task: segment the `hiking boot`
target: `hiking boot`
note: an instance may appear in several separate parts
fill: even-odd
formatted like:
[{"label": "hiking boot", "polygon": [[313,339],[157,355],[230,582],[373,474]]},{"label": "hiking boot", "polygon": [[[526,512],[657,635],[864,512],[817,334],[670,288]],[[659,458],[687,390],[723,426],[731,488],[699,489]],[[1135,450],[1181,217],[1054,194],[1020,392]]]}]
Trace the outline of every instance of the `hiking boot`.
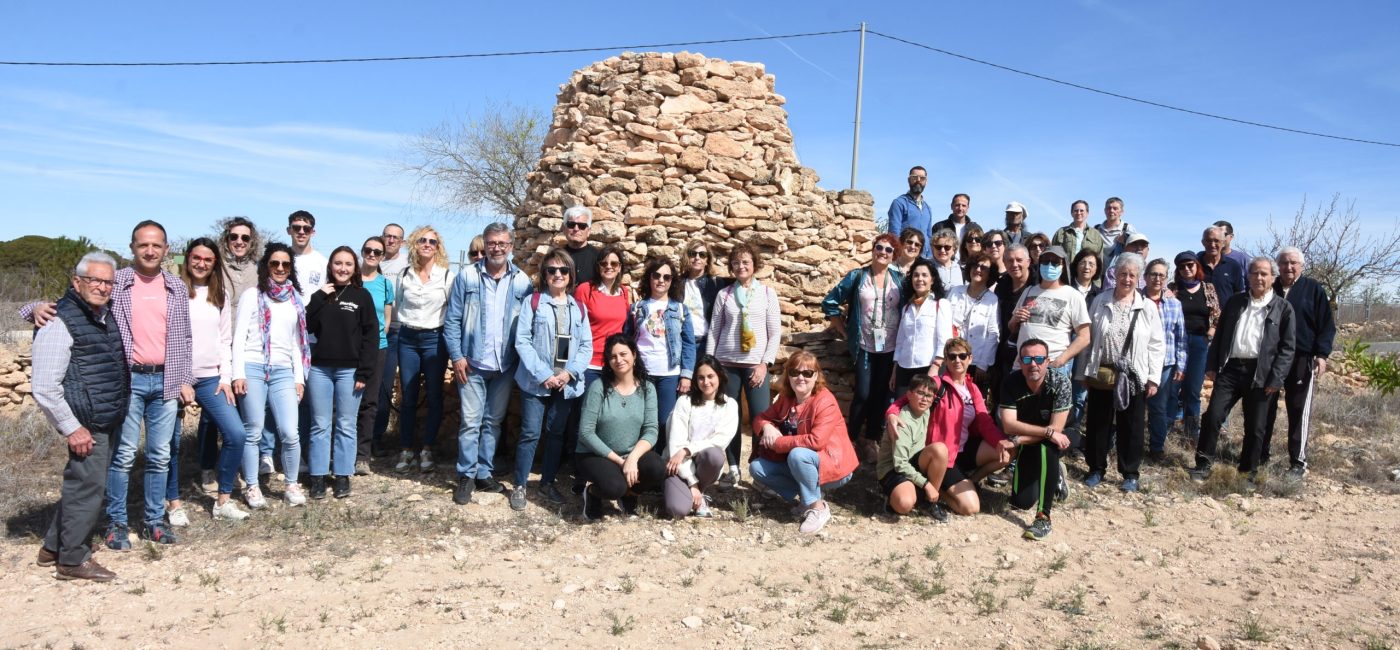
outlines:
[{"label": "hiking boot", "polygon": [[267,504],[265,499],[261,492],[260,487],[256,485],[252,485],[245,488],[244,493],[245,503],[252,509],[260,509],[265,508]]},{"label": "hiking boot", "polygon": [[453,492],[453,501],[458,505],[466,505],[472,502],[472,495],[474,488],[474,480],[465,476],[459,476]]},{"label": "hiking boot", "polygon": [[395,466],[395,470],[401,472],[406,472],[413,466],[416,461],[416,454],[411,451],[405,450],[400,453],[400,460]]},{"label": "hiking boot", "polygon": [[1087,487],[1091,489],[1095,488],[1103,482],[1104,478],[1103,474],[1100,472],[1094,471],[1096,472],[1090,472],[1083,480],[1083,484]]},{"label": "hiking boot", "polygon": [[96,582],[107,582],[113,580],[117,575],[94,561],[90,559],[79,566],[69,566],[59,565],[56,570],[55,577],[60,580],[90,580]]},{"label": "hiking boot", "polygon": [[335,499],[342,499],[352,495],[350,476],[334,476],[332,489]]},{"label": "hiking boot", "polygon": [[168,525],[163,522],[160,522],[144,527],[140,532],[141,539],[164,545],[176,544],[178,539]]},{"label": "hiking boot", "polygon": [[1047,538],[1050,534],[1052,530],[1051,521],[1047,518],[1043,518],[1038,516],[1028,528],[1023,532],[1023,539],[1034,541],[1041,541]]},{"label": "hiking boot", "polygon": [[131,550],[130,533],[128,526],[124,523],[111,523],[104,536],[104,542],[108,549],[119,551],[124,551]]},{"label": "hiking boot", "polygon": [[436,464],[433,457],[433,453],[430,449],[425,449],[420,453],[419,466],[420,471],[425,472],[430,472],[436,470]]},{"label": "hiking boot", "polygon": [[799,528],[799,532],[805,534],[814,534],[820,531],[831,519],[831,515],[830,506],[823,508],[810,508],[805,511],[802,522]]},{"label": "hiking boot", "polygon": [[561,492],[555,484],[551,483],[543,487],[541,491],[545,499],[554,504],[562,504],[567,502],[565,495]]},{"label": "hiking boot", "polygon": [[523,511],[527,506],[526,486],[520,485],[512,489],[509,494],[508,501],[511,509],[517,511]]},{"label": "hiking boot", "polygon": [[322,500],[326,498],[327,492],[326,477],[323,475],[310,477],[310,487],[309,485],[310,498],[317,500]]},{"label": "hiking boot", "polygon": [[58,557],[56,552],[50,551],[41,545],[36,558],[36,564],[41,567],[50,567],[56,565]]},{"label": "hiking boot", "polygon": [[248,513],[238,508],[233,500],[230,499],[221,505],[216,503],[211,509],[212,517],[216,520],[224,520],[239,521],[245,519],[250,516]]},{"label": "hiking boot", "polygon": [[487,479],[475,479],[475,487],[476,491],[487,493],[506,493],[508,488],[493,477],[488,477]]},{"label": "hiking boot", "polygon": [[1120,486],[1120,490],[1125,493],[1135,493],[1139,491],[1140,486],[1138,478],[1125,478]]},{"label": "hiking boot", "polygon": [[597,521],[602,519],[603,515],[603,503],[601,498],[594,494],[590,486],[586,486],[582,492],[583,500],[583,514],[586,521]]}]

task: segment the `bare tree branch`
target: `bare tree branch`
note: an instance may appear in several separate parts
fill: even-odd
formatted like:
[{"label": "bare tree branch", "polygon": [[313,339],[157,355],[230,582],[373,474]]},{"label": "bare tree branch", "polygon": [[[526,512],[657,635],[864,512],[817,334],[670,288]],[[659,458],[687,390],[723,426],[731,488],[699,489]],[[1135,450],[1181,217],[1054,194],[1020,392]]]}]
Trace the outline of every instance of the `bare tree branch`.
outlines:
[{"label": "bare tree branch", "polygon": [[549,113],[537,108],[516,106],[507,102],[490,105],[478,115],[466,115],[458,121],[446,121],[410,139],[405,145],[400,170],[417,177],[419,191],[429,195],[440,207],[472,210],[486,208],[503,215],[518,215],[526,197],[527,185],[526,175],[535,167],[549,122]]},{"label": "bare tree branch", "polygon": [[1353,199],[1344,203],[1340,194],[1334,194],[1329,202],[1317,205],[1309,214],[1306,196],[1290,223],[1285,225],[1277,224],[1270,217],[1265,238],[1255,243],[1255,251],[1276,251],[1287,244],[1303,250],[1306,262],[1306,273],[1325,286],[1334,302],[1363,294],[1362,285],[1385,285],[1400,278],[1400,219],[1387,231],[1362,224]]}]

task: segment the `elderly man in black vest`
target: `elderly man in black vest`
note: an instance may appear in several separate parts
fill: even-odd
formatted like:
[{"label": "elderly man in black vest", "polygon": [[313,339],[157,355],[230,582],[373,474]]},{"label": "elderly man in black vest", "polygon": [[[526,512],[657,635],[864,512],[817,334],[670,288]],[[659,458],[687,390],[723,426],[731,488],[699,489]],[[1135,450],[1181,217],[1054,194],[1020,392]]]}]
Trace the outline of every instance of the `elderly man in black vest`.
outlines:
[{"label": "elderly man in black vest", "polygon": [[108,308],[116,269],[114,259],[103,253],[88,253],[76,266],[71,287],[56,304],[56,315],[37,331],[33,345],[33,396],[50,423],[66,438],[69,451],[58,507],[37,558],[39,566],[57,566],[56,577],[62,580],[82,579],[105,582],[116,576],[92,559],[91,537],[102,513],[113,435],[119,432],[126,417],[130,393],[129,378],[122,336]]},{"label": "elderly man in black vest", "polygon": [[[1293,307],[1294,315],[1296,350],[1283,391],[1287,423],[1287,438],[1290,468],[1285,476],[1293,480],[1302,480],[1307,472],[1306,447],[1309,436],[1311,404],[1315,381],[1327,369],[1327,360],[1332,351],[1336,332],[1333,310],[1327,292],[1318,281],[1304,275],[1304,253],[1297,247],[1285,246],[1276,255],[1280,273],[1273,286],[1274,296],[1283,298]],[[1278,412],[1278,400],[1273,400],[1270,405],[1267,427],[1261,453],[1261,465],[1270,458],[1270,445]]]}]

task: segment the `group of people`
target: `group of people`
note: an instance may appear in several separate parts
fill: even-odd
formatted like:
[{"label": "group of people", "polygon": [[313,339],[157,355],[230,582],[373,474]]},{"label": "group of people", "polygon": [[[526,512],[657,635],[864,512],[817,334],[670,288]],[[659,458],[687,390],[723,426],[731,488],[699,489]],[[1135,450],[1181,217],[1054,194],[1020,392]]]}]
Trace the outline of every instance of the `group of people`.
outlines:
[{"label": "group of people", "polygon": [[[153,543],[177,543],[176,528],[190,523],[179,485],[179,404],[198,403],[202,412],[196,447],[214,519],[242,520],[266,504],[265,486],[291,506],[352,495],[351,477],[368,473],[370,456],[390,450],[389,409],[396,379],[401,388],[396,471],[434,471],[449,371],[462,405],[452,500],[468,505],[477,491],[505,493],[512,510],[528,508],[532,466],[542,461],[535,496],[555,505],[570,499],[556,482],[567,463],[587,521],[601,519],[611,507],[630,517],[642,493],[659,492],[670,517],[712,516],[711,487],[742,480],[742,427],[752,433],[751,482],[790,503],[804,533],[819,532],[832,516],[823,494],[850,481],[863,457],[873,464],[890,513],[907,514],[922,504],[933,517],[979,512],[978,484],[1011,485],[1011,504],[1037,511],[1026,537],[1048,536],[1051,504],[1068,491],[1061,454],[1082,448],[1090,469],[1086,486],[1102,481],[1115,442],[1123,490],[1136,490],[1147,420],[1150,455],[1159,455],[1180,402],[1187,436],[1199,439],[1196,476],[1210,472],[1222,419],[1243,398],[1247,434],[1240,468],[1251,472],[1266,457],[1276,391],[1287,393],[1290,460],[1305,471],[1310,378],[1324,369],[1334,333],[1325,292],[1305,276],[1297,249],[1237,263],[1228,224],[1207,229],[1203,252],[1177,254],[1172,282],[1164,259],[1148,260],[1148,238],[1122,220],[1122,200],[1109,199],[1104,224],[1087,227],[1087,202],[1072,205],[1072,222],[1050,237],[1026,230],[1024,206],[1009,204],[1005,230],[984,230],[968,218],[970,196],[957,194],[948,220],[934,225],[921,195],[927,172],[915,167],[867,264],[842,278],[822,303],[832,327],[848,343],[858,383],[846,417],[826,382],[821,359],[799,350],[774,369],[782,336],[778,291],[757,279],[765,258],[746,242],[726,245],[724,276],[716,272],[719,254],[703,237],[690,239],[679,258],[634,259],[622,247],[591,245],[592,211],[574,206],[563,213],[563,244],[544,252],[533,275],[515,265],[510,227],[495,222],[470,244],[471,262],[454,273],[438,230],[390,225],[358,247],[338,246],[327,257],[311,245],[317,219],[304,210],[288,216],[289,245],[262,241],[254,224],[241,216],[226,220],[220,238],[189,241],[178,274],[162,268],[170,252],[164,227],[148,220],[132,229],[132,265],[122,269],[104,253],[86,254],[75,269],[70,290],[56,303],[32,303],[21,312],[36,324],[33,388],[36,401],[70,446],[60,505],[38,557],[61,578],[109,580],[113,574],[91,560],[90,533],[106,515],[105,545],[130,549],[126,487],[144,431],[144,509],[136,533]],[[495,468],[508,403],[518,390],[522,416],[511,468]],[[1199,421],[1201,377],[1217,381],[1210,405]],[[267,484],[280,463],[283,483]]]},{"label": "group of people", "polygon": [[[1016,201],[1006,205],[1004,229],[985,230],[969,218],[970,196],[955,194],[948,219],[935,223],[923,195],[928,173],[915,166],[908,176],[909,191],[890,205],[887,231],[876,238],[870,265],[852,271],[831,292],[823,305],[833,328],[845,336],[858,374],[847,427],[867,456],[880,455],[879,478],[894,512],[907,512],[921,493],[935,517],[945,516],[943,504],[961,514],[976,503],[963,497],[981,477],[1014,482],[1012,504],[1038,510],[1026,537],[1038,539],[1048,534],[1051,496],[1068,492],[1060,452],[1082,453],[1088,469],[1083,485],[1092,488],[1104,482],[1113,449],[1123,492],[1137,492],[1143,459],[1162,462],[1174,421],[1196,451],[1191,477],[1205,481],[1216,459],[1221,429],[1230,411],[1243,400],[1244,436],[1237,467],[1250,481],[1268,457],[1281,392],[1287,419],[1290,481],[1306,476],[1310,401],[1315,378],[1324,371],[1336,336],[1332,308],[1323,286],[1304,275],[1304,252],[1288,245],[1271,256],[1250,257],[1233,246],[1235,234],[1230,222],[1217,221],[1203,230],[1201,250],[1153,258],[1148,236],[1124,220],[1124,202],[1115,196],[1104,203],[1104,222],[1090,226],[1087,201],[1072,202],[1069,223],[1047,235],[1028,228],[1026,208]],[[918,432],[928,416],[922,449],[902,437]],[[1203,413],[1201,395],[1205,378],[1215,383]],[[891,391],[904,394],[881,421]],[[927,374],[933,384],[911,381],[911,375]],[[982,397],[989,394],[998,409],[986,410]],[[1005,441],[1010,438],[1019,450],[1012,459]],[[1020,490],[1036,485],[1033,500]],[[1011,476],[994,474],[1008,465]]]}]

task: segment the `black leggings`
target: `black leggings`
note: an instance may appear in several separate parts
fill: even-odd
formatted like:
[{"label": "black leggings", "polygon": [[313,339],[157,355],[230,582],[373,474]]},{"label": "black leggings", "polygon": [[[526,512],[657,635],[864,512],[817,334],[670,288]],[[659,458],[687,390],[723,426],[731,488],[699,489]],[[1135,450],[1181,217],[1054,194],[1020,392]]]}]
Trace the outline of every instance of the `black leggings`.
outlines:
[{"label": "black leggings", "polygon": [[[1018,509],[1029,509],[1033,507],[1037,513],[1049,518],[1052,504],[1060,481],[1060,450],[1055,444],[1047,442],[1040,442],[1032,444],[1020,446],[1012,482],[1012,491],[1009,501],[1010,505]],[[1071,436],[1071,448],[1078,442]]]},{"label": "black leggings", "polygon": [[[605,457],[589,453],[576,453],[575,460],[576,468],[585,480],[593,484],[594,494],[604,499],[618,499],[628,494],[629,489],[621,467]],[[667,474],[665,461],[656,453],[645,453],[638,460],[638,483],[630,489],[635,494],[661,491]]]},{"label": "black leggings", "polygon": [[856,359],[857,375],[854,395],[850,405],[847,420],[848,434],[852,441],[858,440],[863,432],[866,439],[877,441],[883,437],[885,412],[890,402],[889,382],[894,368],[894,352],[876,353],[860,350]]}]

